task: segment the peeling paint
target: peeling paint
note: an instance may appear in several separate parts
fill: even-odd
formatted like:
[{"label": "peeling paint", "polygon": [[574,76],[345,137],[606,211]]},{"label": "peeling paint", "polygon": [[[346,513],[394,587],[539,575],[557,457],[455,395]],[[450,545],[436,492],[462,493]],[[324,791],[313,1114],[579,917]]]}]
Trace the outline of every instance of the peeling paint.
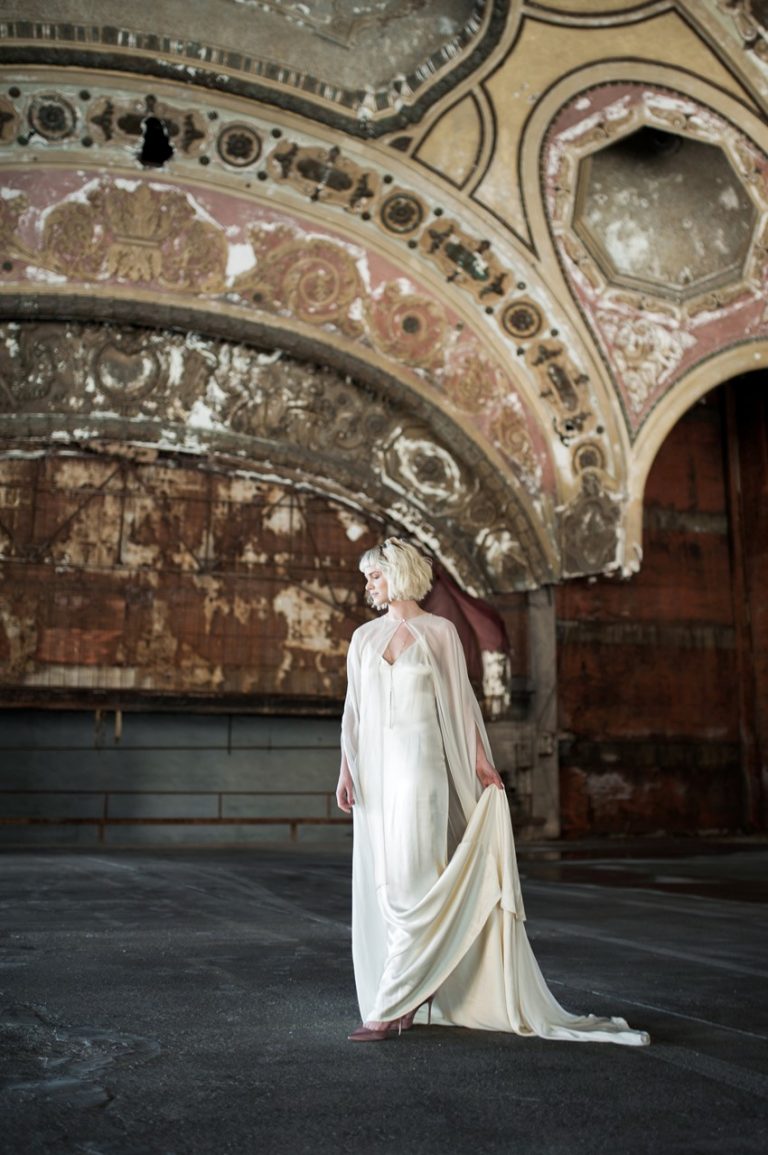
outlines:
[{"label": "peeling paint", "polygon": [[[362,549],[378,540],[378,527],[319,496],[303,494],[241,474],[230,476],[171,462],[133,460],[125,448],[121,456],[10,452],[0,457],[0,551],[0,684],[19,692],[58,692],[82,702],[91,693],[151,694],[154,699],[202,694],[227,696],[282,695],[337,703],[344,693],[346,644],[359,620],[361,592],[356,562]],[[276,550],[273,543],[276,532],[285,544]],[[322,541],[323,549],[316,553],[312,541]]]},{"label": "peeling paint", "polygon": [[352,514],[341,508],[339,508],[338,515],[340,520],[344,526],[346,534],[350,541],[356,542],[364,536],[368,529],[366,523],[360,520]]},{"label": "peeling paint", "polygon": [[509,677],[509,658],[506,653],[482,650],[483,674],[483,696],[487,707],[491,716],[496,716],[502,713],[508,706],[510,702]]},{"label": "peeling paint", "polygon": [[285,536],[300,532],[304,528],[303,519],[299,509],[288,503],[283,504],[278,501],[271,508],[269,512],[263,519],[263,526],[274,534]]}]

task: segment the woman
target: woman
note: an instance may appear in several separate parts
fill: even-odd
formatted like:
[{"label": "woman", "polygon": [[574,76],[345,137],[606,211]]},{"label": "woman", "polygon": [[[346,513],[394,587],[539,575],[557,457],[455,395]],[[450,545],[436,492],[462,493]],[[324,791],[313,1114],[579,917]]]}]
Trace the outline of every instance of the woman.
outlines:
[{"label": "woman", "polygon": [[353,1041],[378,1042],[412,1027],[417,1014],[442,1023],[561,1039],[607,1041],[638,1045],[650,1041],[644,1032],[631,1030],[623,1019],[572,1016],[559,1005],[547,987],[528,943],[509,812],[501,780],[494,766],[482,717],[467,675],[465,658],[456,630],[448,620],[423,611],[419,605],[431,586],[430,564],[417,548],[393,537],[365,553],[360,561],[370,605],[386,613],[354,631],[348,655],[348,689],[342,724],[342,758],[336,799],[342,811],[354,813],[353,897],[353,962],[363,1024],[348,1037]]}]

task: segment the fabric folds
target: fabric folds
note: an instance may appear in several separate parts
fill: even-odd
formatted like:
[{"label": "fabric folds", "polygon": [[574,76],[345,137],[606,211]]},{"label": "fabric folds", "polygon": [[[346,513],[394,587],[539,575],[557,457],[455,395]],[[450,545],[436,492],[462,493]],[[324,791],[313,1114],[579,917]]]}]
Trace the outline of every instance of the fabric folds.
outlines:
[{"label": "fabric folds", "polygon": [[386,617],[366,624],[354,633],[348,656],[348,690],[342,726],[342,742],[354,783],[353,920],[353,960],[362,1020],[387,1022],[415,1009],[434,993],[433,1022],[575,1041],[600,1041],[639,1045],[649,1042],[646,1032],[631,1030],[623,1019],[572,1015],[559,1005],[546,984],[528,941],[509,810],[504,793],[494,786],[482,790],[474,769],[478,739],[491,756],[482,716],[470,684],[458,633],[448,620],[426,613],[406,621],[414,642],[390,665],[383,656],[397,623]]}]

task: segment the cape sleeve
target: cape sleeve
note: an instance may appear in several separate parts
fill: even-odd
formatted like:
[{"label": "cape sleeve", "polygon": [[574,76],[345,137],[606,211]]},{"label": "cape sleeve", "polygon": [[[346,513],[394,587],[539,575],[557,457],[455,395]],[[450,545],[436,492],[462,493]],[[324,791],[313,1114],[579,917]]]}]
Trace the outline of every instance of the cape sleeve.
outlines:
[{"label": "cape sleeve", "polygon": [[440,619],[440,627],[430,631],[429,646],[433,666],[438,712],[448,766],[465,816],[465,822],[469,820],[482,790],[476,771],[477,740],[481,741],[488,760],[493,764],[492,754],[480,708],[470,682],[463,648],[456,627],[446,619]]},{"label": "cape sleeve", "polygon": [[361,668],[359,631],[355,631],[350,642],[347,657],[347,690],[342,718],[341,743],[353,780],[357,778],[358,753],[360,721],[360,674]]}]

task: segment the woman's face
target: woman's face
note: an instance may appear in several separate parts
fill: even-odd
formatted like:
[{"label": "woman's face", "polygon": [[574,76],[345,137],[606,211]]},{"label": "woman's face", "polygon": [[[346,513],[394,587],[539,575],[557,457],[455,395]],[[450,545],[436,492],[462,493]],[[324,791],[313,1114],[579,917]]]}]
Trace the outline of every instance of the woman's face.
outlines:
[{"label": "woman's face", "polygon": [[365,584],[366,595],[370,605],[377,609],[383,608],[387,606],[389,601],[389,593],[387,580],[380,569],[375,568],[365,571],[366,586]]}]

